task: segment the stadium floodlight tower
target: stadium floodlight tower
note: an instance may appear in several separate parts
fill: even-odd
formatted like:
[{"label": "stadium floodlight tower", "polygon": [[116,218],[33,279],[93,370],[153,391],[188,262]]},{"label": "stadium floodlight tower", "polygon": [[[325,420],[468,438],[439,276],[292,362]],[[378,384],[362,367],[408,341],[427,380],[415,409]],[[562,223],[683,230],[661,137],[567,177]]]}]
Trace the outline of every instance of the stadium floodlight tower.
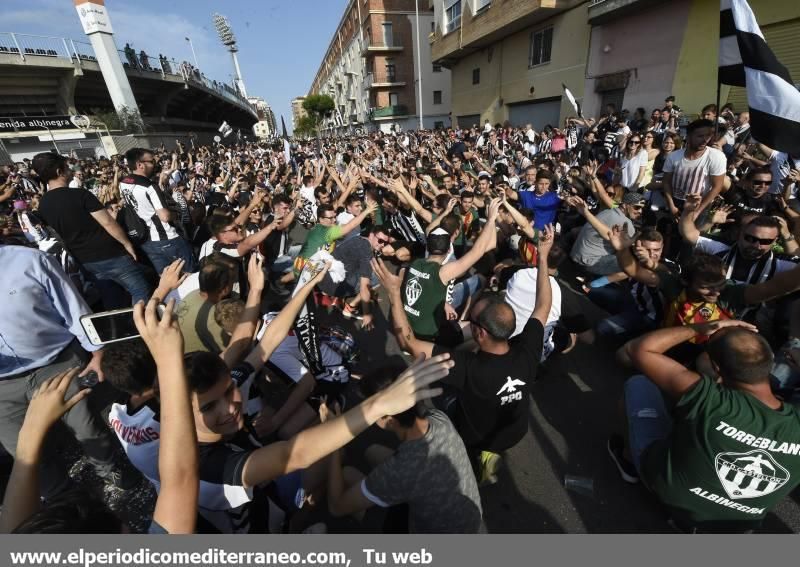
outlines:
[{"label": "stadium floodlight tower", "polygon": [[238,59],[236,54],[238,50],[236,39],[229,22],[226,17],[216,13],[213,16],[214,25],[222,42],[228,49],[231,53],[235,72],[235,79],[236,85],[241,95],[246,98],[247,95],[239,64]]}]

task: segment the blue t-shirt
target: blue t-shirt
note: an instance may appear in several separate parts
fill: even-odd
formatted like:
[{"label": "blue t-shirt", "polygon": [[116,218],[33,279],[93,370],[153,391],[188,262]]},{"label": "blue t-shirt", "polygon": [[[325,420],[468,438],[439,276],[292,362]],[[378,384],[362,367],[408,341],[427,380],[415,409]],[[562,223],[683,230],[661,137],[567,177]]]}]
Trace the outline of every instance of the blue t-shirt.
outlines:
[{"label": "blue t-shirt", "polygon": [[538,197],[533,191],[524,191],[519,193],[520,202],[522,207],[532,209],[535,215],[534,220],[534,228],[541,230],[548,224],[554,224],[556,220],[557,215],[560,205],[560,200],[558,196],[555,192],[549,191]]}]

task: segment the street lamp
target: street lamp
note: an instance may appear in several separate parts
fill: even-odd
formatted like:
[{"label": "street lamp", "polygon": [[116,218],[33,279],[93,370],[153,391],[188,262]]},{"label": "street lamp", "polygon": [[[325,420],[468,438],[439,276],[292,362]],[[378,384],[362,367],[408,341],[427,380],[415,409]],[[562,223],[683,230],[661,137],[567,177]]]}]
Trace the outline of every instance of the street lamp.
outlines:
[{"label": "street lamp", "polygon": [[199,66],[196,55],[193,45],[192,41],[189,37],[185,37],[185,39],[188,43],[190,47],[193,57],[194,63],[196,68],[199,68]]},{"label": "street lamp", "polygon": [[235,71],[236,85],[241,95],[247,99],[247,96],[236,53],[238,50],[235,37],[229,22],[224,16],[215,13],[212,17],[215,27],[222,42],[228,49],[231,53]]}]

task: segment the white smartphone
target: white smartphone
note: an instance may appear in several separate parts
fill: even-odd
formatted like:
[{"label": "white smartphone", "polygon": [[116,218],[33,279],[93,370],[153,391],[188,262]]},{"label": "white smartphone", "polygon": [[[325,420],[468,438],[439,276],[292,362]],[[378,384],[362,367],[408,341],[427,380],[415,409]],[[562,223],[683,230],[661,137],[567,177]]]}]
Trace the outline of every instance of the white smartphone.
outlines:
[{"label": "white smartphone", "polygon": [[[133,308],[127,308],[85,315],[80,318],[80,322],[91,344],[98,346],[131,339],[139,336],[133,318]],[[163,314],[165,308],[162,304],[157,307],[159,319]]]}]

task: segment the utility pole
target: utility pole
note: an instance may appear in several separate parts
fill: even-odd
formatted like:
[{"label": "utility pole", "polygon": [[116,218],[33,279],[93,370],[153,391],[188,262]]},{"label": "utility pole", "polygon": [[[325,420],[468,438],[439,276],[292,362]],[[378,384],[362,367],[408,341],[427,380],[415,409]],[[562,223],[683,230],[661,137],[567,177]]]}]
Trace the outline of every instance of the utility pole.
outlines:
[{"label": "utility pole", "polygon": [[420,130],[424,129],[423,115],[424,117],[423,109],[422,78],[423,70],[421,64],[420,39],[419,1],[420,0],[415,0],[416,26],[416,46],[418,75],[418,90],[419,112],[419,128]]}]

